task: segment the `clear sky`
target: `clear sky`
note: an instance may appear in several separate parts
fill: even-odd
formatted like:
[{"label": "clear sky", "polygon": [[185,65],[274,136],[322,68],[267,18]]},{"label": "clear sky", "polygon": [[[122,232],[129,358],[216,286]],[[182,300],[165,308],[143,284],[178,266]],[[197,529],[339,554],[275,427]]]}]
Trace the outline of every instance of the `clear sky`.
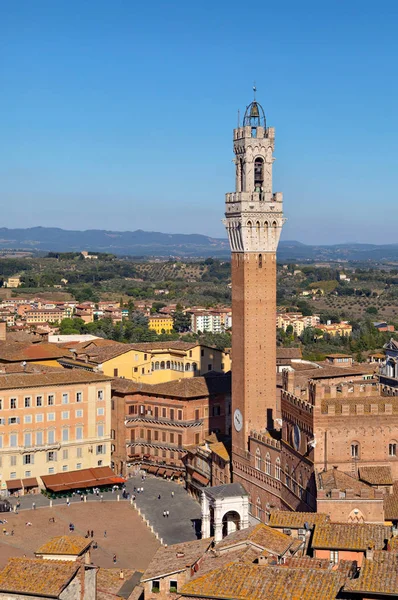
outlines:
[{"label": "clear sky", "polygon": [[274,191],[283,191],[287,221],[282,238],[311,243],[363,242],[380,243],[398,242],[398,2],[394,0],[292,0],[239,2],[235,0],[151,0],[2,0],[0,11],[0,171],[1,227],[59,226],[68,229],[101,229],[199,233],[223,237],[224,192],[233,191],[232,128],[236,125],[238,107],[242,112],[251,99],[254,79],[269,124],[276,128]]}]

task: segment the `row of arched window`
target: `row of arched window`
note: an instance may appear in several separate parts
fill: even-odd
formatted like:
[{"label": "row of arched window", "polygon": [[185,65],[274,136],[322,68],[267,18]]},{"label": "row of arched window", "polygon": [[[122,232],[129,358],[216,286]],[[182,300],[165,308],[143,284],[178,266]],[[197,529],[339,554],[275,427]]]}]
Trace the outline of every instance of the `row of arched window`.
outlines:
[{"label": "row of arched window", "polygon": [[276,228],[277,227],[277,223],[278,222],[274,221],[271,223],[267,221],[266,221],[262,224],[258,221],[254,224],[249,220],[247,223],[247,227],[249,228],[250,232],[252,232],[254,228],[255,228],[258,233],[260,232],[262,225],[266,230],[270,227]]},{"label": "row of arched window", "polygon": [[152,371],[169,369],[179,371],[197,371],[197,363],[186,363],[184,367],[184,362],[172,361],[157,361],[151,363],[151,369]]},{"label": "row of arched window", "polygon": [[[298,495],[305,500],[306,492],[303,486],[303,478],[301,472],[299,472],[298,481],[294,478],[293,470],[290,474],[289,466],[286,464],[282,473],[281,462],[279,457],[276,458],[274,469],[274,473],[272,473],[272,466],[270,454],[267,452],[264,463],[264,472],[269,475],[282,482],[297,495]],[[257,448],[255,458],[255,468],[261,471],[263,470],[262,466],[263,460],[259,448]]]}]

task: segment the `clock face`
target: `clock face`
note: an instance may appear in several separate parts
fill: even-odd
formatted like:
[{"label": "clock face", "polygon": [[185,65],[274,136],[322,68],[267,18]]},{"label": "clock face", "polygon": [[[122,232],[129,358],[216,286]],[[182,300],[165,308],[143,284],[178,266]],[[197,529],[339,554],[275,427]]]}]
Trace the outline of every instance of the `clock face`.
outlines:
[{"label": "clock face", "polygon": [[242,414],[239,409],[236,409],[234,413],[234,426],[237,432],[241,431],[243,424],[243,419]]},{"label": "clock face", "polygon": [[292,439],[294,448],[298,451],[300,449],[301,441],[301,432],[299,426],[296,424],[293,429],[292,435],[293,441]]}]

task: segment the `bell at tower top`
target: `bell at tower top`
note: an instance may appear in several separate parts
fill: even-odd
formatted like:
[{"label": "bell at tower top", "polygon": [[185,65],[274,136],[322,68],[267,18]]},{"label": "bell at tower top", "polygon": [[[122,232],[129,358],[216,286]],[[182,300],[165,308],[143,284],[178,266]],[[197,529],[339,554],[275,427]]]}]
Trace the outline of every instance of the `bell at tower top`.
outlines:
[{"label": "bell at tower top", "polygon": [[246,109],[243,121],[243,126],[258,127],[266,127],[266,123],[265,114],[263,108],[256,100],[256,87],[254,84],[253,90],[254,94],[254,98],[252,102],[246,107]]},{"label": "bell at tower top", "polygon": [[258,127],[260,126],[266,128],[266,123],[265,114],[262,106],[258,102],[254,100],[247,107],[244,116],[243,122],[243,126]]}]

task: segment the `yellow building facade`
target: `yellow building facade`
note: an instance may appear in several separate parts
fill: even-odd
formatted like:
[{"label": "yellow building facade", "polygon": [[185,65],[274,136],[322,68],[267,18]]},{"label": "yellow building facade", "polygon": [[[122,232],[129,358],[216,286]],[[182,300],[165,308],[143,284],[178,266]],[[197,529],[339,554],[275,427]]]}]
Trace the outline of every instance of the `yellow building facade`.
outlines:
[{"label": "yellow building facade", "polygon": [[148,323],[149,329],[155,331],[158,335],[164,333],[168,334],[172,332],[174,323],[172,317],[167,315],[152,315],[148,317]]},{"label": "yellow building facade", "polygon": [[134,344],[124,344],[107,340],[97,339],[80,345],[71,349],[73,358],[64,357],[59,362],[66,367],[80,367],[86,370],[99,371],[110,377],[122,377],[138,382],[153,384],[166,382],[178,379],[199,376],[211,371],[226,372],[230,370],[231,366],[230,355],[214,348],[194,343],[177,341],[173,342],[149,342]]}]

